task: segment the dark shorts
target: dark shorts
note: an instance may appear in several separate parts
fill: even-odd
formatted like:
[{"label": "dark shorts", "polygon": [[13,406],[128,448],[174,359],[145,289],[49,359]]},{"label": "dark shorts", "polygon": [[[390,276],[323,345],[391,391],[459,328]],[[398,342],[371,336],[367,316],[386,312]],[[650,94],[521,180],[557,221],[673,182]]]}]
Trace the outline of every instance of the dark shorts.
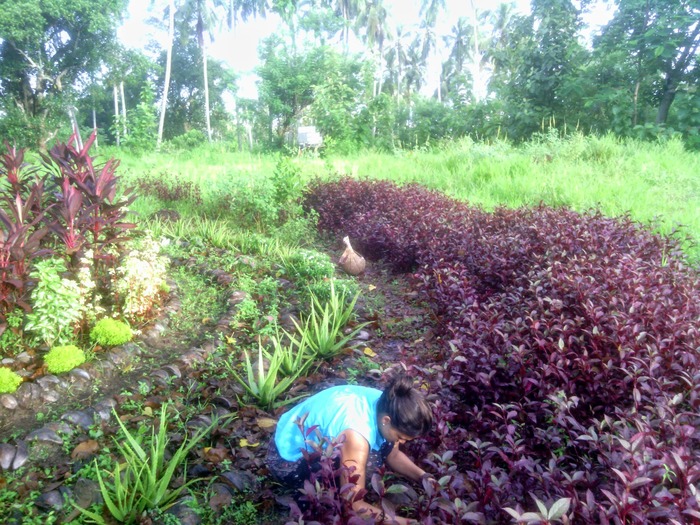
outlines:
[{"label": "dark shorts", "polygon": [[[266,462],[269,472],[280,482],[294,488],[302,486],[304,481],[309,478],[311,472],[315,471],[317,466],[317,462],[310,464],[303,458],[293,462],[283,459],[280,455],[273,438],[269,445]],[[369,484],[373,474],[384,465],[387,457],[393,448],[394,442],[385,442],[381,447],[379,451],[370,450],[366,467],[366,480]]]}]

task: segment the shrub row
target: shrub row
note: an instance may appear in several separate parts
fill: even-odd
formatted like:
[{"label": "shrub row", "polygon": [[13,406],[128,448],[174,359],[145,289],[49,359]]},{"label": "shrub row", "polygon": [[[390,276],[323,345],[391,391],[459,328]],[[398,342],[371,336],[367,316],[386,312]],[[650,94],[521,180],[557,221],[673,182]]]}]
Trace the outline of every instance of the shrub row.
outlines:
[{"label": "shrub row", "polygon": [[700,280],[696,270],[688,266],[674,239],[657,236],[625,217],[614,219],[592,212],[583,214],[545,207],[485,212],[415,185],[400,187],[388,182],[344,180],[311,185],[304,204],[318,213],[320,227],[339,236],[348,234],[366,258],[386,260],[396,271],[408,271],[434,307],[445,346],[443,354],[427,366],[425,356],[406,356],[415,371],[431,383],[439,419],[435,434],[414,448],[416,453],[452,451],[450,462],[435,462],[435,468],[450,475],[452,508],[437,507],[416,517],[424,521],[436,517],[445,522],[460,522],[460,504],[470,501],[469,520],[504,523],[528,509],[544,515],[534,498],[550,508],[557,502],[568,502],[567,515],[572,523],[688,522],[700,519],[700,510],[695,489],[700,473],[698,440],[700,393]]}]

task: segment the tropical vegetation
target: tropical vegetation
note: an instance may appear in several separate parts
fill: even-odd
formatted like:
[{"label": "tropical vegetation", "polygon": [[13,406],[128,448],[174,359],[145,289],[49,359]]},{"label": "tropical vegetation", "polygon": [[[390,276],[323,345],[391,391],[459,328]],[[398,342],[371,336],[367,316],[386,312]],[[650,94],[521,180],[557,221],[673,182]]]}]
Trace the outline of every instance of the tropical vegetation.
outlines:
[{"label": "tropical vegetation", "polygon": [[[313,124],[322,132],[326,151],[351,152],[367,148],[383,151],[430,146],[441,140],[463,137],[526,140],[545,129],[652,139],[679,135],[692,148],[698,147],[698,8],[692,1],[615,0],[577,3],[569,0],[532,0],[529,13],[517,12],[511,3],[480,10],[478,2],[471,2],[468,16],[458,18],[448,30],[438,23],[449,14],[447,1],[422,0],[417,24],[403,27],[395,22],[389,3],[381,0],[355,2],[318,0],[301,2],[186,0],[153,2],[153,25],[168,33],[164,46],[155,42],[149,51],[126,49],[117,41],[115,22],[126,14],[126,0],[102,0],[98,3],[34,2],[5,2],[0,17],[1,91],[0,134],[18,145],[45,148],[54,137],[65,141],[75,131],[98,130],[102,142],[139,150],[188,147],[207,141],[222,142],[232,149],[275,150],[294,143],[297,125]],[[281,18],[282,27],[259,46],[258,99],[239,97],[236,72],[208,55],[212,39],[237,25],[273,12]],[[606,3],[610,14],[601,27],[593,25],[591,10]]]}]

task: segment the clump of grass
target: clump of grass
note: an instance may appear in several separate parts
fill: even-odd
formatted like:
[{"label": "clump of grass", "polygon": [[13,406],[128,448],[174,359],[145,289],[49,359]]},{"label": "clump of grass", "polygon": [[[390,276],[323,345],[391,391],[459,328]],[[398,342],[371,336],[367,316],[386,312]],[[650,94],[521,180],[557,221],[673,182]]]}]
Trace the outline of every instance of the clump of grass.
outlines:
[{"label": "clump of grass", "polygon": [[60,373],[67,372],[81,365],[87,360],[83,350],[74,345],[54,346],[44,357],[44,361],[47,369],[50,373]]},{"label": "clump of grass", "polygon": [[0,367],[0,394],[11,393],[15,392],[19,386],[22,382],[22,377],[15,372],[6,367]]},{"label": "clump of grass", "polygon": [[112,346],[119,346],[131,340],[133,336],[131,329],[126,323],[110,318],[103,318],[96,323],[90,333],[90,339],[99,345],[107,347]]}]

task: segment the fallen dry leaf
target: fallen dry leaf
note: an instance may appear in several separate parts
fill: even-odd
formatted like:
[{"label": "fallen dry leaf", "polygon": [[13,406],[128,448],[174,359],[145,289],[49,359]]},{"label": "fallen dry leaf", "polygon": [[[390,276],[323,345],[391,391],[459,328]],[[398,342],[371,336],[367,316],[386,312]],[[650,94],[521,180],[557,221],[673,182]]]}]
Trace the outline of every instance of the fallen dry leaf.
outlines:
[{"label": "fallen dry leaf", "polygon": [[261,444],[259,443],[253,443],[249,442],[246,438],[242,438],[239,442],[239,446],[243,448],[244,447],[249,447],[253,448],[257,447]]},{"label": "fallen dry leaf", "polygon": [[274,419],[266,417],[258,417],[256,421],[257,425],[261,428],[269,430],[275,427],[277,423],[278,422]]},{"label": "fallen dry leaf", "polygon": [[93,440],[87,440],[79,443],[71,453],[71,458],[79,460],[88,458],[98,452],[100,447],[97,441]]},{"label": "fallen dry leaf", "polygon": [[205,447],[203,450],[203,458],[207,461],[217,464],[223,461],[228,458],[228,453],[227,449],[223,448],[213,447]]},{"label": "fallen dry leaf", "polygon": [[364,355],[369,356],[367,357],[373,358],[377,356],[377,354],[369,347],[365,347],[363,350]]},{"label": "fallen dry leaf", "polygon": [[372,291],[376,289],[376,287],[377,286],[369,284],[371,285],[368,285],[368,290],[371,291]]}]

